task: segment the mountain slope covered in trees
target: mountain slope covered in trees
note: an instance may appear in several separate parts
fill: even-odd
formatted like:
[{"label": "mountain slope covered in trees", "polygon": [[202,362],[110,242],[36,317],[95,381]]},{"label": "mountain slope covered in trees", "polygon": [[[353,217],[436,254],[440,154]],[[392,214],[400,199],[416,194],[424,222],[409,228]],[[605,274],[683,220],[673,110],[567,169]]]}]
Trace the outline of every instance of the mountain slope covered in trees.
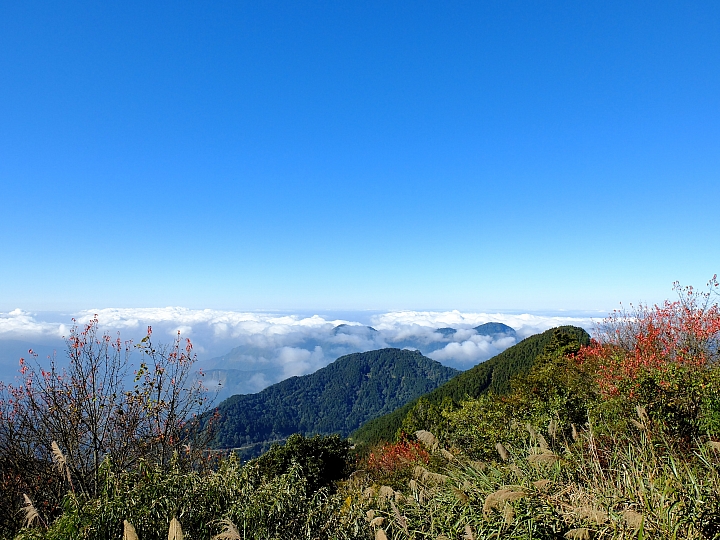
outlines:
[{"label": "mountain slope covered in trees", "polygon": [[[420,398],[425,404],[438,406],[445,400],[451,400],[456,403],[468,398],[475,398],[490,391],[496,394],[502,394],[510,391],[510,381],[513,377],[527,373],[532,366],[534,361],[552,341],[554,335],[558,332],[569,334],[578,340],[582,346],[590,343],[590,336],[584,329],[572,326],[562,326],[527,338],[492,358],[462,373]],[[388,414],[372,419],[352,433],[351,438],[357,443],[368,445],[384,440],[392,440],[405,419],[417,404],[417,399]]]},{"label": "mountain slope covered in trees", "polygon": [[314,434],[327,434],[338,433],[345,436],[370,419],[390,412],[439,386],[458,374],[457,370],[445,366],[414,351],[390,348],[347,355],[312,374],[288,379],[273,385],[258,393],[232,396],[218,406],[220,417],[216,425],[217,431],[214,444],[217,448],[246,448],[246,455],[256,455],[274,441],[285,439],[293,433]]}]

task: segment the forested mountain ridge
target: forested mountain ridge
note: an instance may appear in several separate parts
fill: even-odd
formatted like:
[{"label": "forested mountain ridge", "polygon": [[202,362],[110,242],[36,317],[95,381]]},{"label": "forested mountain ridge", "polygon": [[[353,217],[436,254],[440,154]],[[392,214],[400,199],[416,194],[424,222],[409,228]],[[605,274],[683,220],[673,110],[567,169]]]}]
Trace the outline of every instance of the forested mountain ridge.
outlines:
[{"label": "forested mountain ridge", "polygon": [[[527,373],[532,366],[534,361],[552,341],[557,332],[568,334],[576,339],[582,345],[590,344],[590,336],[584,329],[573,326],[561,326],[527,338],[492,358],[473,367],[421,397],[427,404],[440,405],[445,398],[457,402],[470,398],[475,398],[489,391],[500,394],[510,391],[510,382],[513,377]],[[383,440],[392,440],[406,417],[413,410],[419,398],[390,413],[370,420],[350,435],[356,443],[367,445]]]},{"label": "forested mountain ridge", "polygon": [[338,433],[345,436],[370,419],[388,413],[430,391],[454,377],[459,372],[426,357],[416,351],[389,348],[343,356],[312,374],[288,379],[273,385],[256,394],[235,395],[220,403],[218,410],[220,417],[216,425],[217,433],[213,445],[218,448],[257,447],[248,454],[255,454],[273,441],[283,439],[294,433],[313,434],[327,434]]}]

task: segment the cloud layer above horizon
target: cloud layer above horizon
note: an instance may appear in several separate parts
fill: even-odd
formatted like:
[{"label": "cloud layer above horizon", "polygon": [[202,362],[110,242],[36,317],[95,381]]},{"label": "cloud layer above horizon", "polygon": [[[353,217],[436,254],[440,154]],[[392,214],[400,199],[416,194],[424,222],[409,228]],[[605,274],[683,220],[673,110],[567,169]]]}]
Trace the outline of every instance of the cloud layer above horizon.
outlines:
[{"label": "cloud layer above horizon", "polygon": [[[161,308],[109,308],[83,311],[70,315],[54,314],[34,314],[18,310],[0,314],[0,341],[19,340],[25,343],[43,342],[62,347],[62,337],[70,334],[73,317],[81,326],[97,315],[103,331],[114,334],[119,332],[122,338],[137,340],[144,336],[148,326],[153,327],[153,336],[157,342],[169,342],[179,334],[192,340],[199,359],[198,366],[215,373],[235,370],[235,392],[254,392],[287,377],[310,373],[326,365],[341,355],[387,347],[417,349],[441,363],[460,369],[466,369],[497,354],[516,342],[516,337],[504,335],[484,336],[472,329],[487,322],[503,323],[515,329],[518,339],[561,325],[571,324],[592,330],[597,318],[527,314],[479,313],[452,311],[394,311],[371,314],[361,312],[344,314],[344,319],[315,314],[311,315],[190,309],[179,307]],[[456,332],[444,335],[435,331],[439,328],[453,328]],[[226,375],[217,375],[227,385],[231,385]]]}]

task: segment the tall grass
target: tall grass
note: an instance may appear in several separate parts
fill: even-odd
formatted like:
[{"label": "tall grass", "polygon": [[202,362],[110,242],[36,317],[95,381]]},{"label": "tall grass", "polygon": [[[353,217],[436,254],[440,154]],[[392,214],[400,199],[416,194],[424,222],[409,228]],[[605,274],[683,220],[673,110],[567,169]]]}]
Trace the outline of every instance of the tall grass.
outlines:
[{"label": "tall grass", "polygon": [[[383,517],[383,532],[391,539],[422,538],[492,538],[525,539],[586,538],[609,539],[649,538],[678,539],[720,538],[720,474],[718,467],[720,455],[712,445],[699,445],[682,452],[672,446],[652,441],[641,431],[634,437],[599,440],[588,430],[575,442],[565,443],[552,451],[532,445],[530,440],[522,447],[505,449],[507,462],[481,463],[457,457],[442,469],[443,477],[418,474],[397,497],[389,498],[379,494],[369,501],[374,516]],[[553,454],[555,459],[536,459]]]}]

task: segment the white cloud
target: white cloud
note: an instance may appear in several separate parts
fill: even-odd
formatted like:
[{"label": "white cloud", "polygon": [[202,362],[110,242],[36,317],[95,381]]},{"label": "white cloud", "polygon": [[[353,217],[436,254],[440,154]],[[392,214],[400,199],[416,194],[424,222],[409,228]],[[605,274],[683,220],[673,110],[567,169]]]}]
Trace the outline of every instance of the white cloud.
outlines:
[{"label": "white cloud", "polygon": [[42,321],[38,321],[35,315],[31,314],[20,309],[16,309],[6,313],[0,312],[0,339],[52,338],[60,338],[69,333],[69,326],[62,323]]},{"label": "white cloud", "polygon": [[451,342],[441,349],[428,353],[429,357],[440,362],[448,362],[452,363],[457,367],[470,367],[499,353],[516,343],[516,340],[510,336],[506,336],[498,339],[494,339],[490,336],[481,336],[475,335],[470,339],[460,342]]},{"label": "white cloud", "polygon": [[283,347],[278,351],[277,358],[283,369],[283,379],[313,372],[325,365],[323,351],[320,346],[316,346],[312,351],[299,348],[287,347]]},{"label": "white cloud", "polygon": [[560,325],[571,325],[580,326],[590,330],[597,319],[588,317],[550,316],[530,314],[480,313],[464,313],[455,310],[446,312],[423,311],[402,311],[390,312],[374,316],[371,323],[376,329],[393,333],[403,337],[416,334],[425,336],[427,331],[441,327],[451,327],[457,329],[468,329],[489,322],[497,322],[505,324],[515,329],[518,335],[523,338]]}]

